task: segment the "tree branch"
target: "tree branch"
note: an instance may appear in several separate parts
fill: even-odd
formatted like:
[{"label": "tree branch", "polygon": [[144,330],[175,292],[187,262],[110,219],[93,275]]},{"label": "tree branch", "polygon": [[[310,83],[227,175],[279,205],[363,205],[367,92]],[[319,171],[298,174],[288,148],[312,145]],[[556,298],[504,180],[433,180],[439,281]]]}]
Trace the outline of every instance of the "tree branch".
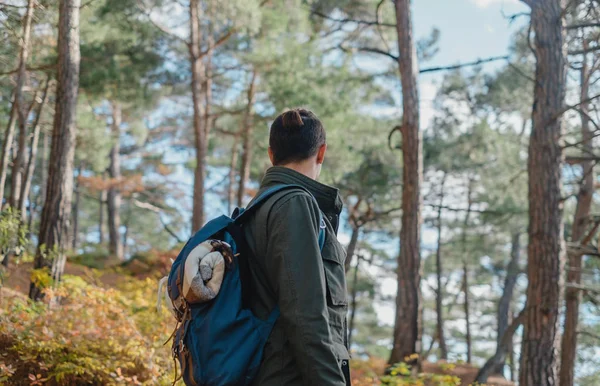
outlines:
[{"label": "tree branch", "polygon": [[312,15],[315,15],[327,20],[340,23],[353,23],[363,25],[383,27],[395,28],[397,24],[389,23],[382,23],[376,20],[376,21],[359,20],[347,18],[341,19],[337,19],[318,11],[313,9],[311,12]]},{"label": "tree branch", "polygon": [[[36,67],[27,67],[26,70],[29,71],[42,71],[51,70],[55,69],[55,64],[50,64],[52,65],[44,65]],[[10,75],[18,72],[18,69],[8,71],[4,72],[0,72],[0,76]]]},{"label": "tree branch", "polygon": [[134,205],[140,208],[149,210],[157,214],[160,221],[164,228],[172,237],[176,239],[179,244],[183,242],[173,230],[166,224],[162,218],[161,213],[162,213],[162,209],[156,206],[146,202],[142,202],[134,198],[132,201]]},{"label": "tree branch", "polygon": [[[370,47],[358,47],[356,48],[352,48],[357,50],[358,51],[366,52],[378,54],[386,56],[397,62],[399,58],[400,57],[396,56],[389,52],[385,51],[381,49]],[[342,50],[344,50],[343,47]]]},{"label": "tree branch", "polygon": [[569,25],[565,26],[566,29],[574,29],[592,27],[600,27],[600,22],[579,22],[581,23],[576,23]]},{"label": "tree branch", "polygon": [[[236,28],[230,28],[225,34],[215,41],[211,48],[213,50],[227,42],[232,35],[236,32]],[[209,51],[205,50],[200,53],[199,57],[201,58],[207,55]]]},{"label": "tree branch", "polygon": [[577,333],[581,335],[583,335],[591,337],[595,339],[600,340],[600,335],[596,334],[586,331],[578,331]]},{"label": "tree branch", "polygon": [[600,294],[600,289],[593,288],[584,286],[576,283],[566,283],[566,287],[569,288],[571,288],[583,291],[595,294]]},{"label": "tree branch", "polygon": [[581,55],[593,52],[600,50],[600,46],[593,46],[595,47],[591,47],[584,49],[569,51],[568,50],[568,55]]},{"label": "tree branch", "polygon": [[500,60],[508,60],[510,56],[507,55],[503,56],[499,56],[482,59],[477,60],[472,62],[462,63],[454,65],[434,67],[426,68],[418,70],[420,74],[440,71],[451,70],[460,68],[464,67],[473,66]]}]

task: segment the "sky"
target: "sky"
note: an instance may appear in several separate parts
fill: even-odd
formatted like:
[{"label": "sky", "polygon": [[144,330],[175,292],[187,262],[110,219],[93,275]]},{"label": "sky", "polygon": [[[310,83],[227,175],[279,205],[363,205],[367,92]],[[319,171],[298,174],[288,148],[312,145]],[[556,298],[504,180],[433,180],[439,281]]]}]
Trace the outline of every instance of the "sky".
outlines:
[{"label": "sky", "polygon": [[[417,39],[428,36],[434,27],[438,28],[441,32],[438,46],[440,51],[430,60],[420,64],[420,68],[434,67],[475,61],[479,59],[508,55],[512,35],[528,22],[527,17],[519,17],[512,23],[508,20],[509,16],[520,13],[528,12],[528,7],[517,0],[414,0],[413,5],[413,22],[414,34]],[[420,74],[421,121],[423,129],[429,125],[433,114],[431,103],[435,95],[437,89],[436,85],[442,77],[441,73]],[[485,69],[491,71],[503,64],[502,61],[484,65]]]}]

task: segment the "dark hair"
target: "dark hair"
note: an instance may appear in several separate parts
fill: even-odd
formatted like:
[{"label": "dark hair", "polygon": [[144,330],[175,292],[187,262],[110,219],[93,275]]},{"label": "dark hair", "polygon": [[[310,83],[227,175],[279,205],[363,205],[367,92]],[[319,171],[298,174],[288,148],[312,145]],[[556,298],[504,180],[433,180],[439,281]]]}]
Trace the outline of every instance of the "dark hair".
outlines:
[{"label": "dark hair", "polygon": [[315,155],[320,147],[327,142],[324,128],[322,124],[315,114],[308,110],[302,109],[293,109],[280,114],[273,122],[270,129],[269,145],[273,154],[273,161],[274,165],[278,165],[305,160]]}]

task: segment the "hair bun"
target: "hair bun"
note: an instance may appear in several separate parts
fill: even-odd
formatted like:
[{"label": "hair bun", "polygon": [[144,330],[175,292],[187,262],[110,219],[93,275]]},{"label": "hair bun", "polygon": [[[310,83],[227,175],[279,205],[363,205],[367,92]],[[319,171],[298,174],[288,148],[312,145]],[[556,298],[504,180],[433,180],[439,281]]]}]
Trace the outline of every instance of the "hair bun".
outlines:
[{"label": "hair bun", "polygon": [[301,116],[299,111],[296,109],[292,110],[290,110],[283,113],[282,116],[282,123],[283,127],[288,128],[297,128],[301,127],[305,124],[304,123]]}]

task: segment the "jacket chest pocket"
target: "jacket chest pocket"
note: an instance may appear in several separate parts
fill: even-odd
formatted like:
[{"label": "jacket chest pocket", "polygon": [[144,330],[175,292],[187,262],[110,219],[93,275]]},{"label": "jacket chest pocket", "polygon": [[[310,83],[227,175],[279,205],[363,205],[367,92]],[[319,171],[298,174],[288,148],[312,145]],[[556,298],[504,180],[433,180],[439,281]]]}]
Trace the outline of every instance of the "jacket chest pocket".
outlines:
[{"label": "jacket chest pocket", "polygon": [[333,240],[328,240],[325,244],[322,251],[322,255],[326,279],[327,293],[327,301],[329,306],[347,306],[348,303],[347,296],[344,264],[346,256],[345,251],[336,239]]}]

